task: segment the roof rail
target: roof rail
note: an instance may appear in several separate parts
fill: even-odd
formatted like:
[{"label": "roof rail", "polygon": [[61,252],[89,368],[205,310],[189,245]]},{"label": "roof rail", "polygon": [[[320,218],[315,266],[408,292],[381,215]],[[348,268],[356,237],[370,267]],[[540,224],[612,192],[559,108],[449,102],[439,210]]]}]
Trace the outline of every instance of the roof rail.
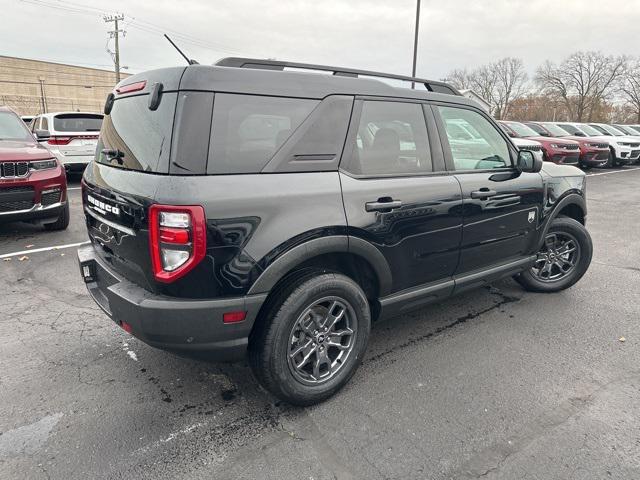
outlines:
[{"label": "roof rail", "polygon": [[282,71],[286,68],[292,68],[306,70],[325,71],[330,72],[336,76],[356,77],[363,76],[374,77],[391,79],[421,84],[429,91],[448,94],[461,95],[459,91],[452,86],[444,82],[408,76],[372,71],[312,64],[272,60],[267,60],[237,57],[228,57],[220,60],[214,65],[219,66],[241,68],[249,68],[273,70],[278,70]]}]

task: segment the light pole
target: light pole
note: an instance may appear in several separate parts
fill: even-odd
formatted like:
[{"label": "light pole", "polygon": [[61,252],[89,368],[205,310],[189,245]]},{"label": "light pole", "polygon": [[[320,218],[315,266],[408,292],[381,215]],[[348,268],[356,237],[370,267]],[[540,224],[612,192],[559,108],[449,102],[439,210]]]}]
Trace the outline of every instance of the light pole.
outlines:
[{"label": "light pole", "polygon": [[[412,68],[412,77],[416,77],[417,48],[418,46],[419,21],[420,17],[420,10],[421,0],[417,0],[416,11],[415,27],[414,38],[413,61]],[[414,89],[415,87],[415,82],[412,82],[411,88]]]}]

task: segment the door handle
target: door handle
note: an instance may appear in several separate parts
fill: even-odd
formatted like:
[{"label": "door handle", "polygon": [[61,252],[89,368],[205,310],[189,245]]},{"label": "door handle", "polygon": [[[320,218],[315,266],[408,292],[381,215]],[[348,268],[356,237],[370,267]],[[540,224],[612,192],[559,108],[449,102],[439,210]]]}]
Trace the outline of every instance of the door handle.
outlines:
[{"label": "door handle", "polygon": [[476,191],[472,191],[470,195],[472,199],[479,199],[491,197],[497,195],[497,191],[488,189],[489,188],[481,188],[480,190]]},{"label": "door handle", "polygon": [[365,203],[365,210],[368,212],[378,211],[381,212],[389,212],[402,206],[402,201],[398,200],[394,200],[389,197],[384,197],[374,201]]}]

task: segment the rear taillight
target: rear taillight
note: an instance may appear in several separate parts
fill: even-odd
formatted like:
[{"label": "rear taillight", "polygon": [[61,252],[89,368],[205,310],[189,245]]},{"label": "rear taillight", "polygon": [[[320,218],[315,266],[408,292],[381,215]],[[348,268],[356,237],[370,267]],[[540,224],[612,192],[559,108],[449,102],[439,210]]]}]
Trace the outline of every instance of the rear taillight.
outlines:
[{"label": "rear taillight", "polygon": [[130,93],[143,90],[146,86],[146,80],[145,80],[137,82],[133,83],[132,83],[116,88],[115,90],[117,94],[121,94]]},{"label": "rear taillight", "polygon": [[206,223],[204,209],[200,206],[180,206],[152,205],[149,210],[149,225],[150,249],[153,271],[157,281],[168,283],[180,278],[190,271],[204,258],[206,249]]},{"label": "rear taillight", "polygon": [[72,137],[66,136],[53,136],[48,139],[47,143],[53,145],[66,145],[70,143],[72,139]]}]

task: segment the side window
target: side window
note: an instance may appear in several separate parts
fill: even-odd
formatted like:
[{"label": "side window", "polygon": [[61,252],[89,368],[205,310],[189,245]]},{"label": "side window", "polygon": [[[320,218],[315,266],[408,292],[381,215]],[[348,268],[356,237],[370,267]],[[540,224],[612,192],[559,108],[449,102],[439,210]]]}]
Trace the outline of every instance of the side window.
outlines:
[{"label": "side window", "polygon": [[[445,127],[456,171],[457,170],[488,169],[509,167],[512,165],[508,143],[485,117],[477,112],[461,108],[438,106]],[[470,134],[470,138],[461,138],[458,132],[461,127]]]},{"label": "side window", "polygon": [[44,130],[48,130],[49,129],[48,125],[48,121],[46,117],[41,117],[41,126],[40,128]]},{"label": "side window", "polygon": [[352,158],[348,168],[352,173],[368,175],[400,174],[424,173],[433,171],[431,156],[428,143],[427,128],[421,104],[381,101],[364,101]]},{"label": "side window", "polygon": [[259,173],[277,151],[318,104],[317,100],[247,95],[223,94],[216,94],[214,99],[213,116],[207,173],[212,174],[241,173]]}]

